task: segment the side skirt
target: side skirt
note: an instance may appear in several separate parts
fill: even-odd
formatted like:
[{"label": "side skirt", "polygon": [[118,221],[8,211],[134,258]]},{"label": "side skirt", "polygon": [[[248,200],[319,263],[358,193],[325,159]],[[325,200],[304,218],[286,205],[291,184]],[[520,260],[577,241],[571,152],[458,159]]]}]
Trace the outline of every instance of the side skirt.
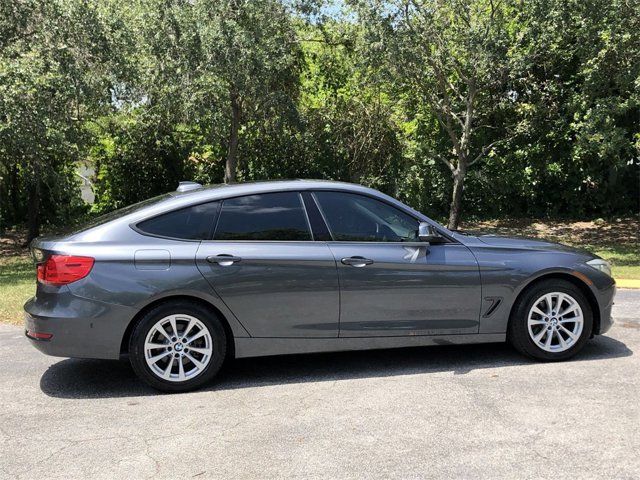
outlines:
[{"label": "side skirt", "polygon": [[506,334],[473,334],[426,336],[363,337],[317,338],[235,338],[235,357],[240,358],[278,355],[361,350],[396,348],[437,345],[451,345],[506,342]]}]

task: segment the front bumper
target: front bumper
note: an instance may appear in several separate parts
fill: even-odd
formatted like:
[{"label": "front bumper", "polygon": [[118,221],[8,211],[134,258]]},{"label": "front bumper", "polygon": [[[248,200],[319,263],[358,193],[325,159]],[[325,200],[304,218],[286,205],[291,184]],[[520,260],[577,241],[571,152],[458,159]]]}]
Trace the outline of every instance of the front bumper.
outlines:
[{"label": "front bumper", "polygon": [[613,326],[614,322],[612,315],[612,310],[614,303],[614,299],[616,292],[616,286],[614,282],[610,287],[601,291],[599,296],[600,312],[600,322],[599,329],[595,334],[604,334]]},{"label": "front bumper", "polygon": [[[75,296],[68,292],[58,292],[56,301],[49,301],[45,298],[33,298],[24,305],[25,335],[35,348],[48,355],[64,357],[107,359],[116,359],[120,357],[121,344],[126,327],[135,313],[131,308],[97,302]],[[48,339],[34,338],[34,333],[53,335]]]}]

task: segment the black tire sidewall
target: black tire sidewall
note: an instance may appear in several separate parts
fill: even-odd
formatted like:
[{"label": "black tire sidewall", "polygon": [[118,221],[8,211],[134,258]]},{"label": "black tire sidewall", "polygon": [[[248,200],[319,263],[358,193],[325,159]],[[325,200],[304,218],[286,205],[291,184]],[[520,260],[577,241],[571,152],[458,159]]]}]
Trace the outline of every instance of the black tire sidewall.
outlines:
[{"label": "black tire sidewall", "polygon": [[[208,309],[198,304],[186,301],[175,301],[161,304],[155,307],[140,318],[133,331],[130,339],[129,348],[130,362],[135,372],[145,383],[154,388],[166,392],[183,392],[195,389],[212,380],[221,368],[226,355],[226,336],[223,326],[215,314]],[[147,365],[144,353],[144,343],[149,331],[160,319],[173,314],[186,314],[195,317],[205,325],[211,334],[213,351],[210,362],[202,373],[190,380],[182,382],[173,382],[162,379],[156,376]]]},{"label": "black tire sidewall", "polygon": [[[512,344],[521,352],[536,359],[547,361],[558,361],[567,359],[578,353],[584,346],[591,336],[593,325],[593,315],[591,306],[585,296],[578,287],[567,281],[553,279],[540,282],[528,288],[518,301],[510,320],[509,331],[509,338]],[[577,301],[583,311],[583,329],[577,342],[568,350],[561,352],[548,352],[537,346],[529,335],[527,322],[529,312],[535,302],[545,293],[560,292],[570,295]]]}]

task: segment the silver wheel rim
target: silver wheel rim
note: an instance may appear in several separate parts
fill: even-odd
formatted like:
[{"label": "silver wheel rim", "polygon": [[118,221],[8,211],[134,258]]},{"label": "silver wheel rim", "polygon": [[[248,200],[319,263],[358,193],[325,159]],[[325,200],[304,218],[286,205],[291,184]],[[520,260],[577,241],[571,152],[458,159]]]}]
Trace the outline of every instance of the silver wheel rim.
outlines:
[{"label": "silver wheel rim", "polygon": [[150,330],[145,340],[144,351],[146,362],[153,374],[162,379],[173,382],[181,382],[190,380],[199,375],[205,370],[212,357],[213,347],[211,335],[207,327],[199,320],[191,315],[183,314],[173,314],[165,317],[158,321]]},{"label": "silver wheel rim", "polygon": [[583,312],[578,302],[571,296],[562,292],[552,292],[539,297],[533,304],[529,312],[527,323],[530,337],[538,347],[548,352],[563,352],[572,347],[580,338],[584,323]]}]

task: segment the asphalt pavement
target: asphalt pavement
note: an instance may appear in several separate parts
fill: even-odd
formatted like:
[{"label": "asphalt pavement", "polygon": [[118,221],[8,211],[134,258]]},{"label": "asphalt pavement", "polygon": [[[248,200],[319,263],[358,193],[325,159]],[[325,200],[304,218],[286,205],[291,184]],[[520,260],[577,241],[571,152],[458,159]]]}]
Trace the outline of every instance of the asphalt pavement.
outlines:
[{"label": "asphalt pavement", "polygon": [[126,362],[49,358],[29,346],[20,327],[0,325],[0,478],[49,479],[120,478],[354,478],[640,478],[640,290],[619,290],[614,309],[616,324],[607,335],[594,338],[575,359],[562,363],[537,363],[523,358],[505,344],[450,346],[238,360],[226,365],[218,381],[203,390],[186,394],[163,395],[141,385]]}]

